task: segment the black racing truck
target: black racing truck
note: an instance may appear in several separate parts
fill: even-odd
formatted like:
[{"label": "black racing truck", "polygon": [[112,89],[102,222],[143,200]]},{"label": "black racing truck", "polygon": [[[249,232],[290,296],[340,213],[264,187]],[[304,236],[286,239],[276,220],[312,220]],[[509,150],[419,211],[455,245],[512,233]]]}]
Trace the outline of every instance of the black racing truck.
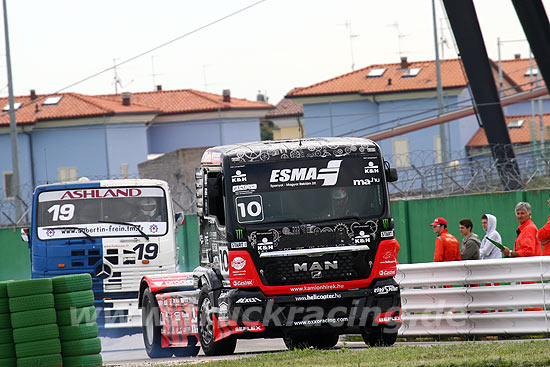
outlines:
[{"label": "black racing truck", "polygon": [[207,150],[196,173],[196,181],[200,244],[200,266],[189,273],[143,277],[140,288],[144,341],[149,357],[196,355],[200,345],[206,355],[233,354],[238,338],[283,338],[288,349],[309,347],[332,348],[341,334],[358,333],[370,346],[394,344],[401,321],[401,309],[399,288],[393,278],[396,272],[396,247],[387,184],[397,179],[397,172],[384,160],[378,144],[370,140],[358,138],[315,138],[309,139],[258,142],[215,147]]}]

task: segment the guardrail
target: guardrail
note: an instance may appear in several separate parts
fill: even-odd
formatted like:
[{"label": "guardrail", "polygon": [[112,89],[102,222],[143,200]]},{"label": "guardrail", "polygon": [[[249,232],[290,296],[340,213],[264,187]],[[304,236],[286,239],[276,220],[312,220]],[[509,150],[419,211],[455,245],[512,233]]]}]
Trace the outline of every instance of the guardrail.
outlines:
[{"label": "guardrail", "polygon": [[409,264],[399,265],[395,278],[401,289],[402,311],[403,324],[399,331],[399,335],[407,336],[422,335],[485,335],[550,333],[550,257],[539,257],[432,263]]}]

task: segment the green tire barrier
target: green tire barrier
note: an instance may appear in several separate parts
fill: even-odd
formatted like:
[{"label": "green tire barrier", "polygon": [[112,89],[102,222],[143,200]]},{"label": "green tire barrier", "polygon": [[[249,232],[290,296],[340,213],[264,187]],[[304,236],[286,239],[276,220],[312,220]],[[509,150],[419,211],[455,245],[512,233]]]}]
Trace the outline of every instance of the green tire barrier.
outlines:
[{"label": "green tire barrier", "polygon": [[4,281],[0,282],[0,298],[8,298],[7,285],[9,281]]},{"label": "green tire barrier", "polygon": [[10,312],[9,305],[9,299],[7,298],[0,298],[0,314],[5,314]]},{"label": "green tire barrier", "polygon": [[[0,329],[0,344],[12,343],[14,342],[13,338],[12,329],[10,328],[6,328],[4,329]],[[0,365],[1,367],[1,363]]]},{"label": "green tire barrier", "polygon": [[0,358],[0,366],[5,367],[16,367],[17,365],[17,359],[14,357],[10,358]]},{"label": "green tire barrier", "polygon": [[96,310],[94,306],[86,306],[88,307],[74,308],[75,307],[65,310],[57,311],[57,322],[60,327],[63,326],[74,325],[86,323],[91,323],[95,322],[96,318]]},{"label": "green tire barrier", "polygon": [[53,294],[40,294],[36,295],[9,298],[9,310],[12,312],[17,312],[34,310],[50,308],[54,308],[55,304]]},{"label": "green tire barrier", "polygon": [[[59,327],[59,332],[60,338],[62,342],[66,341],[70,341],[84,339],[96,338],[98,335],[98,326],[95,322],[93,323],[76,325],[74,326],[65,326]],[[84,354],[90,354],[89,352]]]},{"label": "green tire barrier", "polygon": [[[17,367],[59,367],[63,366],[63,360],[61,354],[51,354],[49,355],[44,355],[21,358],[17,358]],[[1,364],[0,365],[5,366]]]},{"label": "green tire barrier", "polygon": [[19,297],[40,294],[45,294],[52,293],[53,291],[52,281],[51,278],[41,278],[39,279],[22,280],[16,281],[12,281],[7,283],[7,290],[9,298],[15,297]]},{"label": "green tire barrier", "polygon": [[10,319],[10,314],[8,313],[4,314],[0,314],[0,329],[11,329],[12,327]]},{"label": "green tire barrier", "polygon": [[15,355],[14,343],[8,343],[4,344],[0,344],[0,358],[10,358],[15,356],[16,354]]},{"label": "green tire barrier", "polygon": [[70,357],[63,357],[63,367],[89,367],[102,366],[102,358],[100,354],[95,354],[91,355],[86,355]]},{"label": "green tire barrier", "polygon": [[17,358],[21,358],[39,356],[53,354],[61,354],[61,344],[59,339],[47,339],[49,340],[34,341],[32,342],[15,344],[15,353]]},{"label": "green tire barrier", "polygon": [[91,290],[92,288],[92,279],[90,274],[81,274],[60,276],[52,278],[53,286],[53,293],[57,294],[60,293],[76,292],[80,291]]},{"label": "green tire barrier", "polygon": [[65,357],[78,356],[94,354],[97,354],[101,352],[101,342],[99,338],[92,338],[88,339],[75,340],[63,342],[61,344],[62,355]]},{"label": "green tire barrier", "polygon": [[11,313],[11,323],[14,328],[20,328],[43,325],[51,324],[56,323],[56,314],[55,309],[51,308],[49,309],[45,309],[28,311]]},{"label": "green tire barrier", "polygon": [[55,339],[59,338],[59,329],[57,324],[49,324],[45,325],[35,326],[30,327],[20,328],[13,329],[13,339],[16,344],[51,339]]},{"label": "green tire barrier", "polygon": [[92,290],[86,290],[84,291],[73,292],[67,293],[55,294],[55,308],[58,310],[64,310],[69,309],[72,307],[80,308],[78,307],[94,306],[94,295]]}]

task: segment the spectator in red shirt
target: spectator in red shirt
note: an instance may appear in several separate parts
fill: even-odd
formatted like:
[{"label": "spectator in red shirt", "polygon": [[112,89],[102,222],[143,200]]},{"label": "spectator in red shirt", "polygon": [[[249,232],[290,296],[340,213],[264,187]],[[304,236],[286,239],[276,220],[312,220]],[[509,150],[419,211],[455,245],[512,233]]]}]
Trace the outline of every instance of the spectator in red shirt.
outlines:
[{"label": "spectator in red shirt", "polygon": [[457,238],[450,234],[447,229],[447,221],[441,217],[437,217],[431,225],[434,232],[438,235],[436,239],[435,244],[434,262],[451,261],[460,261],[461,259],[459,242]]},{"label": "spectator in red shirt", "polygon": [[519,257],[542,256],[541,244],[537,238],[537,233],[538,229],[531,219],[531,207],[529,203],[525,202],[519,202],[515,208],[516,217],[520,225],[518,226],[517,233],[518,234],[513,251],[506,247],[502,251],[504,257]]},{"label": "spectator in red shirt", "polygon": [[[541,243],[543,247],[542,252],[544,257],[545,256],[549,256],[550,254],[550,215],[547,222],[542,228],[541,227],[538,231],[537,236],[538,239]],[[550,198],[547,202],[550,210]]]}]

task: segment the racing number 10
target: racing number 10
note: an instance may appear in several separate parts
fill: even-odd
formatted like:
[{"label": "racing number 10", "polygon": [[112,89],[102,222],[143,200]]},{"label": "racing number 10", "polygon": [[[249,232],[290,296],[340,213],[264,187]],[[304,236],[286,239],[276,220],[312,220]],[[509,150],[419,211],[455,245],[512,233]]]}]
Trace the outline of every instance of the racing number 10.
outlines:
[{"label": "racing number 10", "polygon": [[241,223],[254,222],[263,221],[264,218],[263,211],[262,197],[259,195],[252,195],[248,196],[236,197],[237,216],[238,222]]}]

